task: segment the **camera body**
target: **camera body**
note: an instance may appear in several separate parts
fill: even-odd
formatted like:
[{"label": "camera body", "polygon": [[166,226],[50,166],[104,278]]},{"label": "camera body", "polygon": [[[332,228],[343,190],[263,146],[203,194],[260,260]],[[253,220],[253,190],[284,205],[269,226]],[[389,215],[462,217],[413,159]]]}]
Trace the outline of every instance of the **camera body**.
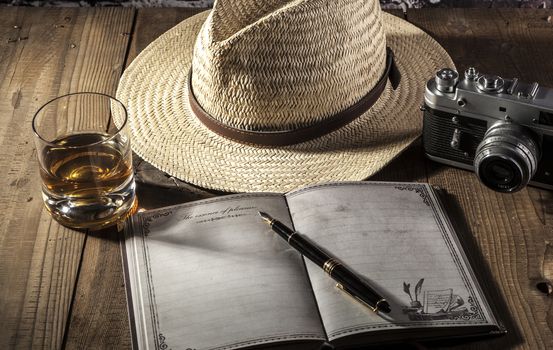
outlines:
[{"label": "camera body", "polygon": [[536,83],[529,84],[521,82],[516,77],[510,80],[494,75],[478,73],[476,69],[471,67],[464,72],[464,77],[460,78],[458,72],[445,68],[438,71],[434,77],[428,81],[426,86],[424,104],[421,108],[424,112],[423,127],[423,144],[427,157],[435,161],[473,171],[485,185],[499,192],[516,192],[528,184],[553,190],[553,89],[540,86]]}]

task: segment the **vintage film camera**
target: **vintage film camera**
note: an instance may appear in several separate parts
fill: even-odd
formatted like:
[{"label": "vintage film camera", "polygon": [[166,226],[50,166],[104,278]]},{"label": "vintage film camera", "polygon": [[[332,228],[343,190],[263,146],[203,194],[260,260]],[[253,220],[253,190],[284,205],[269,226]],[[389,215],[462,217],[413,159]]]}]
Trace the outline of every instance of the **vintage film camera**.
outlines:
[{"label": "vintage film camera", "polygon": [[420,107],[424,111],[423,132],[423,143],[427,157],[439,162],[474,171],[482,183],[496,191],[505,192],[516,192],[528,184],[544,188],[553,189],[553,89],[539,86],[538,83],[526,84],[515,78],[508,80],[495,75],[479,74],[476,69],[471,67],[465,71],[463,79],[459,79],[459,75],[455,70],[444,68],[437,72],[435,77],[429,80],[426,86],[424,105]]}]

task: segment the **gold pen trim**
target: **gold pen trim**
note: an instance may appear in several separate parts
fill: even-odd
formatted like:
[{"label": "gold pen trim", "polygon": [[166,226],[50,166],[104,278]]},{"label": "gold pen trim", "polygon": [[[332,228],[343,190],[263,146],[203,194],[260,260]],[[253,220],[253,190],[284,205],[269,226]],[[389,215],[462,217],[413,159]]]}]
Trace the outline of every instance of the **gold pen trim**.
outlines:
[{"label": "gold pen trim", "polygon": [[336,287],[354,299],[362,304],[367,307],[374,312],[378,312],[380,304],[387,301],[383,298],[377,301],[374,307],[368,304],[364,301],[362,300],[358,297],[352,294],[346,289],[344,288],[342,284],[338,283],[337,282]]},{"label": "gold pen trim", "polygon": [[336,266],[342,265],[340,261],[336,259],[332,258],[328,260],[323,264],[323,270],[330,276],[332,276],[332,273]]},{"label": "gold pen trim", "polygon": [[374,309],[373,307],[373,311],[376,312],[377,312],[379,307],[380,303],[386,302],[388,301],[384,298],[381,299],[376,302]]}]

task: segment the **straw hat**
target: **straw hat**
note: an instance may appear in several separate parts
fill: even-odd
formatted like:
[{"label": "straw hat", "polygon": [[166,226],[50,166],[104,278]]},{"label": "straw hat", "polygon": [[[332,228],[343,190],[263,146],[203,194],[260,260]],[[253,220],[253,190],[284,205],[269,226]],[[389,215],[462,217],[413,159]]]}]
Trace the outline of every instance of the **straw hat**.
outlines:
[{"label": "straw hat", "polygon": [[[116,96],[128,107],[133,150],[151,164],[175,177],[202,187],[226,191],[287,191],[307,184],[336,180],[361,180],[371,176],[394,158],[420,135],[422,116],[418,108],[423,99],[425,83],[441,67],[454,67],[451,59],[441,46],[421,30],[401,19],[382,12],[378,0],[217,0],[212,9],[187,19],[155,40],[135,59],[122,76]],[[396,90],[391,82],[398,83]]]}]

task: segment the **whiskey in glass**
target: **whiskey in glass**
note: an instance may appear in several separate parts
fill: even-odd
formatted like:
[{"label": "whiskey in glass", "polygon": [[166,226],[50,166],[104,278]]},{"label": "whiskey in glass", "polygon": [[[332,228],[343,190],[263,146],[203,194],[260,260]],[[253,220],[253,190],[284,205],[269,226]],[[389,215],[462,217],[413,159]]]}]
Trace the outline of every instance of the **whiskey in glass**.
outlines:
[{"label": "whiskey in glass", "polygon": [[[122,103],[111,97],[100,93],[75,93],[59,97],[47,103],[38,110],[33,120],[33,127],[42,183],[43,200],[47,209],[58,222],[72,228],[100,229],[117,223],[136,207],[135,188],[132,164],[132,154],[127,123],[127,112]],[[118,120],[118,125],[114,125],[114,120]]]}]

